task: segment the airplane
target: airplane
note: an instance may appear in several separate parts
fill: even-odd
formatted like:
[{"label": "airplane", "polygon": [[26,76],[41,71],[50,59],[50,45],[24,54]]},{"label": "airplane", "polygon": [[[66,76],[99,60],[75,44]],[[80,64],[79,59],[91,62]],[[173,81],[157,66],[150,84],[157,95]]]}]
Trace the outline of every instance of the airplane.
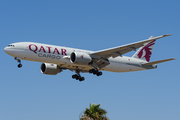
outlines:
[{"label": "airplane", "polygon": [[[150,62],[150,59],[154,45],[157,39],[172,35],[170,34],[166,34],[161,36],[156,37],[152,36],[148,39],[137,42],[132,43],[116,47],[102,50],[98,51],[91,51],[85,50],[66,47],[51,45],[32,42],[21,42],[13,43],[4,48],[4,51],[9,55],[15,58],[19,62],[18,67],[20,68],[22,67],[21,60],[26,60],[31,61],[42,62],[40,70],[44,74],[51,75],[55,75],[65,70],[75,71],[77,73],[73,75],[72,74],[72,78],[80,81],[84,81],[86,79],[79,74],[82,73],[91,73],[98,76],[102,75],[101,71],[120,72],[128,72],[144,70],[153,69],[157,68],[156,64],[172,60],[175,60],[175,58],[161,60]],[[131,51],[136,51],[132,57],[123,56],[122,55]]]}]

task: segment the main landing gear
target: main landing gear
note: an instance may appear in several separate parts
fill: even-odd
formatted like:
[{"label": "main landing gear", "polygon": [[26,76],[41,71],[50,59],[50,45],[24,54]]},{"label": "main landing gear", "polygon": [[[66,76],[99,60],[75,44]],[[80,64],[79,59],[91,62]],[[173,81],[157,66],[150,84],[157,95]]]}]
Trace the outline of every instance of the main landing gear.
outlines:
[{"label": "main landing gear", "polygon": [[71,76],[73,77],[72,78],[80,81],[84,81],[85,79],[86,78],[79,76],[81,75],[76,74]]},{"label": "main landing gear", "polygon": [[88,73],[93,73],[94,75],[101,76],[102,74],[102,72],[97,69],[92,69],[88,71],[90,72]]},{"label": "main landing gear", "polygon": [[15,56],[15,60],[18,60],[16,61],[20,64],[18,64],[18,68],[21,68],[22,67],[21,60],[20,58],[16,57]]},{"label": "main landing gear", "polygon": [[[80,70],[76,70],[74,71],[78,74],[72,75],[72,78],[80,81],[80,82],[85,80],[85,78],[83,77],[81,77],[80,72]],[[101,76],[102,74],[102,72],[97,69],[92,69],[88,71],[90,72],[88,73],[93,73],[94,75]]]},{"label": "main landing gear", "polygon": [[72,78],[80,81],[80,82],[85,80],[85,78],[83,77],[81,77],[80,72],[80,70],[78,70],[74,71],[78,74],[72,75]]}]

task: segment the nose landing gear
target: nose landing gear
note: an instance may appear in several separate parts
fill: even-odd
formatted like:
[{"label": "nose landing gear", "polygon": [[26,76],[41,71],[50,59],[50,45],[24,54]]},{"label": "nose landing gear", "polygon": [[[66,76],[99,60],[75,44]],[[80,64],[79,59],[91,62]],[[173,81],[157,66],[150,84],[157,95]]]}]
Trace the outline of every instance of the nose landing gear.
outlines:
[{"label": "nose landing gear", "polygon": [[18,68],[21,68],[22,67],[21,60],[20,58],[16,57],[15,56],[15,60],[18,60],[16,61],[20,64],[18,64]]}]

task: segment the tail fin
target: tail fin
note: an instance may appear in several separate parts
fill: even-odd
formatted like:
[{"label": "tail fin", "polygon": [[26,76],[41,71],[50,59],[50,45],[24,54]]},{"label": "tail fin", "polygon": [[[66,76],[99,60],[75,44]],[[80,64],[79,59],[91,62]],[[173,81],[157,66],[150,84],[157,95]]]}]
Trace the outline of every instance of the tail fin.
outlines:
[{"label": "tail fin", "polygon": [[[136,58],[149,62],[150,60],[150,56],[151,58],[152,51],[154,47],[155,43],[156,40],[154,40],[148,43],[145,43],[144,46],[139,48],[139,49],[132,57]],[[148,39],[154,38],[154,36],[152,36]]]}]

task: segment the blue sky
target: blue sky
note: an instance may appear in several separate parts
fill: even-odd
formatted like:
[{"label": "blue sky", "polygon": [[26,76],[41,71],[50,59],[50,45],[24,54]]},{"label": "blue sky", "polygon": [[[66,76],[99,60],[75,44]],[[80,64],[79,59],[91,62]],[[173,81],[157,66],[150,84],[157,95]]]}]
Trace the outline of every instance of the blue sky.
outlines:
[{"label": "blue sky", "polygon": [[[45,0],[8,0],[4,1],[0,1],[0,38],[1,42],[0,47],[1,63],[0,75],[1,73],[0,86],[0,120],[7,120],[72,120],[79,119],[79,114],[88,107],[90,103],[101,104],[101,107],[108,111],[107,117],[113,120],[172,120],[179,120],[180,106],[180,80],[179,73],[180,63],[179,48],[180,14],[179,1],[161,0],[154,0],[148,1],[140,0],[136,1],[128,0],[112,1],[104,0],[93,0],[89,1],[85,0],[73,0],[63,1],[53,0],[49,1]],[[91,50],[99,50],[114,47],[142,40],[149,38],[151,35],[156,36],[171,33],[174,35],[160,39],[156,42],[151,59],[152,61],[169,58],[177,58],[177,60],[159,64],[157,69],[137,72],[121,73],[104,72],[100,78],[86,73],[81,75],[87,78],[83,83],[72,79],[71,77],[74,73],[69,71],[65,71],[55,76],[41,75],[40,68],[41,63],[26,61],[22,61],[23,66],[21,69],[17,68],[17,62],[10,56],[6,54],[3,50],[9,43],[29,41]],[[135,53],[133,52],[125,55],[131,56]]]}]

